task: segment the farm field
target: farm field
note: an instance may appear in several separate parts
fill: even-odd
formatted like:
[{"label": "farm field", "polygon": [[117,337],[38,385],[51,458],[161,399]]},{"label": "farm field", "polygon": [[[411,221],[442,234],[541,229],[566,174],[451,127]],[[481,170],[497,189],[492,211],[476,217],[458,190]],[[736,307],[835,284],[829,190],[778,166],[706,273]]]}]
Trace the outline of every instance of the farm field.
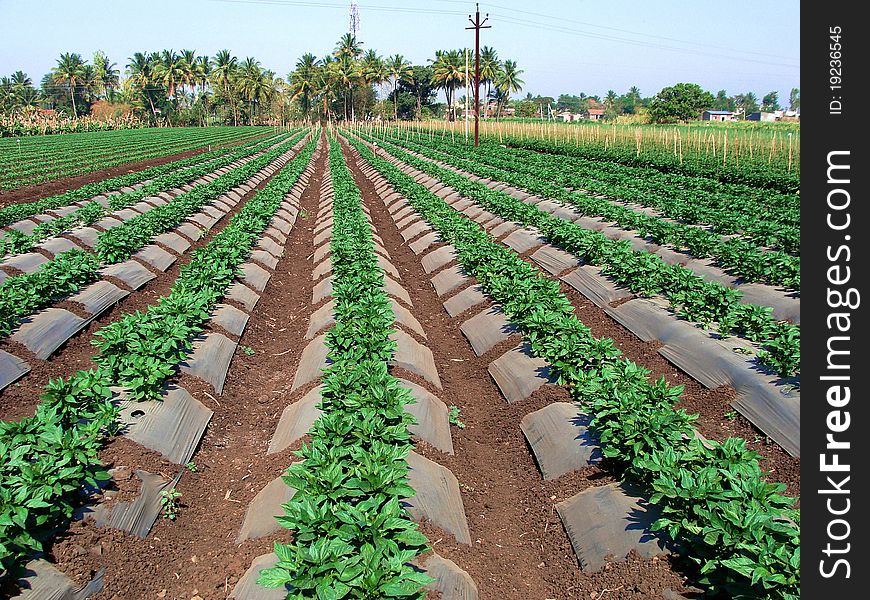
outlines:
[{"label": "farm field", "polygon": [[266,133],[270,129],[261,127],[217,127],[207,128],[140,129],[63,135],[0,139],[0,202],[10,202],[4,195],[11,191],[63,178],[68,178],[132,163],[140,165],[145,161],[185,153],[207,147],[220,147]]},{"label": "farm field", "polygon": [[23,147],[9,181],[27,191],[0,206],[0,594],[11,597],[242,599],[299,598],[695,598],[699,597],[798,598],[800,583],[800,201],[789,166],[711,164],[699,155],[616,150],[570,137],[491,132],[475,150],[449,127],[416,125],[137,130],[48,137]]}]

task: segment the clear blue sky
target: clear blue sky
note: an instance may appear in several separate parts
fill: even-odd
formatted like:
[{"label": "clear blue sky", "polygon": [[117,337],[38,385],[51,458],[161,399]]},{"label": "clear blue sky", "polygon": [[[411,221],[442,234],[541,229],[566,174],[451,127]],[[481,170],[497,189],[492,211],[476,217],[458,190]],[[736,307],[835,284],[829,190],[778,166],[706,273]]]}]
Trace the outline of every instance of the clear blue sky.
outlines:
[{"label": "clear blue sky", "polygon": [[[517,60],[525,83],[523,92],[555,96],[561,93],[603,95],[611,88],[620,93],[637,84],[644,96],[652,95],[665,86],[684,81],[695,82],[714,93],[721,88],[732,94],[753,91],[759,96],[776,89],[785,105],[791,87],[800,87],[799,2],[781,0],[671,0],[610,2],[583,0],[559,1],[500,0],[481,3],[481,12],[489,12],[492,29],[482,31],[482,44],[494,46],[501,57]],[[133,52],[187,48],[210,55],[225,47],[241,58],[251,55],[283,77],[306,50],[321,56],[331,51],[337,39],[348,30],[350,0],[128,0],[77,2],[50,0],[0,0],[0,76],[22,69],[37,83],[63,51],[75,51],[89,59],[95,50],[103,49],[122,71]],[[473,32],[464,30],[475,3],[458,0],[358,0],[361,18],[360,38],[365,49],[374,48],[383,56],[398,52],[420,65],[438,49],[473,46]]]}]

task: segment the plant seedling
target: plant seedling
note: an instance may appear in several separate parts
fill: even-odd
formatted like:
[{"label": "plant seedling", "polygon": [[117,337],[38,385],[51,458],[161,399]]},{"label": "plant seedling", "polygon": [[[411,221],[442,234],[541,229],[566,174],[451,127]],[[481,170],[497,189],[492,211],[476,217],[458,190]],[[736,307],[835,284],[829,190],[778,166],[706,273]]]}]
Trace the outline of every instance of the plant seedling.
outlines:
[{"label": "plant seedling", "polygon": [[464,429],[466,426],[464,422],[460,420],[460,411],[459,407],[455,406],[450,406],[449,408],[448,419],[449,423],[456,426],[461,429]]},{"label": "plant seedling", "polygon": [[198,471],[198,468],[195,462],[191,461],[185,464],[185,468],[189,471],[194,473]]},{"label": "plant seedling", "polygon": [[248,356],[252,356],[256,353],[252,347],[242,345],[244,346],[240,346],[240,347],[244,353]]},{"label": "plant seedling", "polygon": [[181,498],[182,494],[174,488],[170,490],[163,490],[161,493],[161,501],[163,517],[172,520],[176,519],[180,510],[179,499]]}]

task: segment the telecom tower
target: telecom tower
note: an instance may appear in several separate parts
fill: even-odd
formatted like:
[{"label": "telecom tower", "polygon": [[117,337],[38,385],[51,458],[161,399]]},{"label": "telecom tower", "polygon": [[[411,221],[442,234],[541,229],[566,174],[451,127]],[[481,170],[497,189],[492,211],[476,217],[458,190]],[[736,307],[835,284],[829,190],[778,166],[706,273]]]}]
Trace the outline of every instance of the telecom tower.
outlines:
[{"label": "telecom tower", "polygon": [[352,0],[350,6],[350,19],[349,32],[352,36],[354,40],[358,37],[360,21],[359,8],[357,2],[354,0]]}]

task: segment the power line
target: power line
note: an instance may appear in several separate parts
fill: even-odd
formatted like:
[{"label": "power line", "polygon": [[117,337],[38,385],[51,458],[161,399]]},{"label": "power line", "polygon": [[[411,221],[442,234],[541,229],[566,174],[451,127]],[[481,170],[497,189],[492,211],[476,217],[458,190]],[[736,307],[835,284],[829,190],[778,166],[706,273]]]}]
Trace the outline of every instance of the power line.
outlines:
[{"label": "power line", "polygon": [[604,40],[669,51],[673,51],[698,56],[709,56],[721,59],[734,60],[798,69],[799,65],[787,64],[759,60],[737,56],[730,56],[693,49],[682,48],[638,40],[624,38],[552,25],[529,20],[493,14],[493,18],[506,23],[527,27],[569,34],[587,38]]},{"label": "power line", "polygon": [[[561,16],[556,17],[546,14],[500,6],[494,4],[484,3],[497,9],[529,15],[562,22],[566,22],[629,34],[698,46],[738,53],[751,54],[773,58],[778,58],[786,60],[796,60],[792,57],[765,53],[742,49],[737,49],[699,42],[641,32],[615,27],[604,25],[600,25],[568,18]],[[462,0],[433,0],[443,2],[462,2]]]},{"label": "power line", "polygon": [[[497,18],[506,23],[520,26],[602,40],[628,44],[637,46],[700,56],[708,56],[717,58],[792,68],[796,68],[800,65],[758,60],[742,56],[748,54],[793,60],[791,58],[752,51],[732,49],[713,45],[642,33],[610,26],[598,25],[572,19],[557,17],[490,4],[504,10],[554,19],[564,22],[569,22],[636,35],[723,50],[741,54],[741,56],[724,56],[720,54],[689,48],[676,47],[650,41],[646,41],[565,27],[513,16],[493,14],[493,18]],[[215,2],[288,6],[346,9],[345,5],[320,1],[304,0],[209,0]],[[364,4],[359,6],[368,10],[415,14],[464,15],[464,12],[448,10]],[[434,1],[466,4],[463,0],[434,0]]]}]

